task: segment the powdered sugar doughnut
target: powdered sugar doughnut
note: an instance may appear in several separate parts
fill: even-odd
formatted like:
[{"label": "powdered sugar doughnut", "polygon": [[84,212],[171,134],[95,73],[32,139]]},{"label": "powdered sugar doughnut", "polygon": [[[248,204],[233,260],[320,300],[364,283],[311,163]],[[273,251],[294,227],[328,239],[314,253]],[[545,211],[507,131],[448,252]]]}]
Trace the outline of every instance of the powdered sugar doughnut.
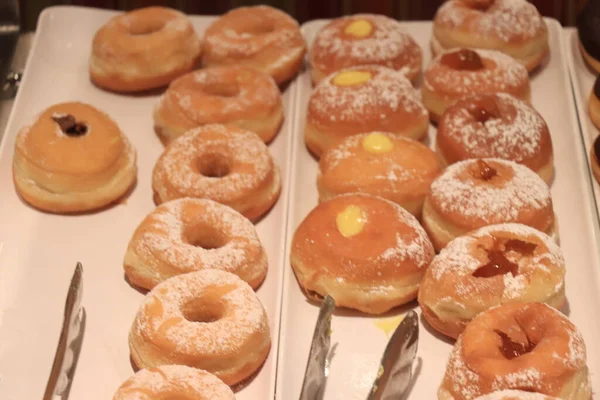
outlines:
[{"label": "powdered sugar doughnut", "polygon": [[438,251],[454,238],[470,231],[484,226],[512,222],[522,223],[553,236],[557,234],[550,190],[545,182],[529,168],[511,161],[496,159],[473,159],[452,164],[432,183],[430,192],[425,200],[423,211],[423,225]]},{"label": "powdered sugar doughnut", "polygon": [[114,395],[113,400],[130,400],[157,399],[169,398],[173,396],[198,400],[236,400],[233,391],[215,376],[205,371],[181,365],[165,365],[154,368],[140,370],[132,377],[123,383]]},{"label": "powdered sugar doughnut", "polygon": [[557,397],[549,396],[539,393],[535,393],[519,390],[503,390],[490,393],[476,398],[476,400],[560,400]]},{"label": "powdered sugar doughnut", "polygon": [[231,386],[249,377],[262,365],[268,354],[271,345],[269,329],[265,310],[250,286],[231,273],[215,270],[204,270],[174,277],[156,286],[146,297],[137,314],[129,336],[129,343],[132,359],[138,368],[151,368],[167,364],[180,364],[205,370],[215,375],[224,382]]},{"label": "powdered sugar doughnut", "polygon": [[420,74],[422,66],[422,52],[419,46],[398,21],[382,15],[366,14],[358,14],[332,20],[319,31],[310,49],[310,59],[312,80],[315,85],[332,73],[345,68],[366,65],[378,65],[401,71],[412,81]]},{"label": "powdered sugar doughnut", "polygon": [[152,183],[156,204],[183,197],[206,198],[230,206],[251,220],[257,220],[269,210],[277,200],[281,189],[280,173],[267,147],[255,133],[238,128],[215,125],[206,125],[187,132],[172,142],[165,150],[155,165]]},{"label": "powdered sugar doughnut", "polygon": [[547,124],[538,112],[528,104],[506,93],[485,93],[466,97],[446,109],[439,121],[436,140],[437,150],[445,164],[451,164],[458,161],[474,158],[500,158],[514,161],[528,167],[540,175],[549,184],[553,174],[553,155],[551,138]]},{"label": "powdered sugar doughnut", "polygon": [[434,255],[433,248],[425,232],[414,217],[400,206],[382,198],[364,194],[355,193],[335,197],[318,205],[299,225],[293,237],[290,259],[297,279],[307,296],[318,299],[328,295],[332,296],[337,306],[353,308],[371,314],[379,314],[410,301],[416,297],[421,279]]},{"label": "powdered sugar doughnut", "polygon": [[466,328],[453,348],[438,395],[439,400],[469,400],[485,394],[500,390],[515,389],[558,397],[564,399],[591,400],[591,390],[586,362],[586,349],[582,336],[574,325],[561,313],[543,303],[528,303],[526,304],[509,304],[490,309],[476,317]]},{"label": "powdered sugar doughnut", "polygon": [[511,303],[542,302],[556,308],[562,307],[565,301],[565,270],[563,254],[557,244],[545,234],[522,224],[503,224],[488,226],[452,240],[434,259],[426,272],[420,287],[418,299],[424,316],[431,326],[445,335],[456,338],[476,315],[494,306]]},{"label": "powdered sugar doughnut", "polygon": [[142,221],[132,236],[124,260],[124,270],[130,282],[142,288],[150,289],[172,276],[205,269],[220,269],[235,274],[254,288],[258,288],[266,276],[267,268],[267,257],[252,223],[230,207],[205,199],[182,198],[165,203],[159,206]]},{"label": "powdered sugar doughnut", "polygon": [[311,94],[308,105],[305,138],[308,148],[317,156],[343,138],[354,134],[377,131],[386,132],[421,140],[426,134],[429,125],[427,111],[421,102],[417,92],[403,73],[388,68],[377,66],[361,66],[342,70],[332,74],[322,81]]},{"label": "powdered sugar doughnut", "polygon": [[153,115],[156,132],[165,144],[193,128],[209,124],[223,124],[253,131],[265,142],[271,141],[277,133],[283,120],[283,109],[280,90],[270,76],[250,68],[239,66],[224,66],[199,70],[185,75],[172,82],[166,92],[162,95]]}]

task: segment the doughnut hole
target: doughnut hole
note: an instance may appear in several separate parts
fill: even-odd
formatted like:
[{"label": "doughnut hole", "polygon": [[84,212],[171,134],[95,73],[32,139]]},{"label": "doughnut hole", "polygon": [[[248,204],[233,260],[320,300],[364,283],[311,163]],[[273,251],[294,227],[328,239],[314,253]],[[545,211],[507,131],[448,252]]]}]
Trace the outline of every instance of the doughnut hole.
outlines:
[{"label": "doughnut hole", "polygon": [[239,33],[243,36],[247,35],[256,36],[267,34],[271,33],[275,31],[275,27],[272,21],[261,21],[261,23],[252,24],[242,27]]},{"label": "doughnut hole", "polygon": [[240,92],[240,88],[238,82],[212,82],[208,83],[202,84],[202,91],[207,94],[213,96],[229,98],[238,96]]},{"label": "doughnut hole", "polygon": [[208,250],[221,248],[227,244],[227,240],[222,232],[220,232],[213,227],[206,224],[194,224],[184,230],[183,238],[185,242],[193,246]]},{"label": "doughnut hole", "polygon": [[476,105],[472,105],[468,110],[469,114],[477,121],[483,124],[491,119],[497,119],[501,118],[501,113],[497,104],[493,96],[481,98],[480,104]]},{"label": "doughnut hole", "polygon": [[234,289],[233,288],[227,289],[227,287],[216,286],[212,286],[202,293],[201,297],[193,300],[183,305],[181,309],[182,313],[187,321],[201,323],[210,323],[218,321],[223,317],[225,309],[224,305],[220,299],[220,292],[225,294]]},{"label": "doughnut hole", "polygon": [[128,31],[130,35],[136,36],[149,35],[157,32],[163,29],[166,23],[162,20],[144,19],[130,18],[130,23],[128,27]]},{"label": "doughnut hole", "polygon": [[228,160],[224,156],[219,154],[210,153],[204,155],[197,160],[197,169],[200,174],[206,177],[213,178],[222,178],[226,176],[230,173],[230,165]]},{"label": "doughnut hole", "polygon": [[500,337],[501,341],[500,350],[502,354],[506,359],[511,360],[531,352],[536,347],[537,343],[533,343],[530,338],[525,335],[526,343],[522,343],[518,341],[513,340],[508,334],[502,331],[498,330],[493,331]]},{"label": "doughnut hole", "polygon": [[479,158],[476,163],[476,167],[473,172],[473,176],[477,179],[485,181],[489,181],[498,175],[498,171],[490,165],[484,161]]},{"label": "doughnut hole", "polygon": [[490,249],[486,249],[489,261],[485,264],[475,270],[472,275],[478,278],[489,278],[510,273],[514,276],[519,275],[519,267],[518,263],[511,261],[507,256],[508,252],[518,253],[520,257],[527,256],[532,256],[538,245],[517,239],[503,240],[496,239]]}]

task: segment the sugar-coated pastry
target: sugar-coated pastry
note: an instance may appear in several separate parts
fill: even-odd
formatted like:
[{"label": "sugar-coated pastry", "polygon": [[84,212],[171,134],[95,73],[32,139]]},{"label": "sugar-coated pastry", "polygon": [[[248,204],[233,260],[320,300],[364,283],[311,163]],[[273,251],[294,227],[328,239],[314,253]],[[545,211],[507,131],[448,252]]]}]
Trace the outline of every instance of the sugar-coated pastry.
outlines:
[{"label": "sugar-coated pastry", "polygon": [[600,130],[600,74],[596,79],[592,90],[589,97],[588,106],[589,115],[591,120],[596,127]]},{"label": "sugar-coated pastry", "polygon": [[422,97],[424,105],[430,111],[430,116],[433,121],[438,121],[445,109],[463,97],[478,93],[501,92],[509,93],[518,98],[530,102],[530,91],[529,76],[526,68],[509,56],[498,51],[475,49],[453,49],[440,54],[428,65],[424,73],[424,82],[422,88]]},{"label": "sugar-coated pastry", "polygon": [[182,198],[165,203],[159,206],[142,221],[132,236],[124,258],[124,267],[125,273],[130,282],[137,286],[148,289],[173,276],[205,269],[218,269],[235,274],[255,289],[259,287],[267,273],[267,258],[254,226],[250,221],[230,207],[205,199]]},{"label": "sugar-coated pastry", "polygon": [[281,188],[280,173],[267,147],[255,133],[235,127],[228,127],[221,125],[207,125],[189,131],[172,142],[165,150],[154,167],[152,183],[156,204],[184,197],[201,198],[210,199],[229,206],[233,208],[251,220],[257,220],[267,212],[277,201]]},{"label": "sugar-coated pastry", "polygon": [[233,391],[214,375],[202,370],[181,365],[164,365],[154,368],[142,369],[122,384],[114,395],[113,400],[138,400],[171,399],[218,400],[236,400]]},{"label": "sugar-coated pastry", "polygon": [[584,7],[578,14],[576,24],[578,33],[580,49],[584,58],[588,65],[598,73],[600,73],[600,32],[598,29],[598,20],[600,17],[600,2],[591,0],[593,1],[587,1]]},{"label": "sugar-coated pastry", "polygon": [[427,112],[411,83],[402,72],[379,66],[362,66],[342,70],[334,73],[323,80],[312,93],[308,105],[305,132],[306,145],[314,155],[319,156],[326,150],[345,137],[360,133],[380,131],[421,140],[427,133],[429,125]]},{"label": "sugar-coated pastry", "polygon": [[13,178],[16,190],[27,203],[41,210],[56,213],[71,213],[88,211],[104,207],[118,200],[134,185],[137,174],[135,150],[117,125],[108,115],[89,105],[77,102],[55,104],[41,113],[32,124],[21,129],[16,139],[13,163]]},{"label": "sugar-coated pastry", "polygon": [[586,362],[586,347],[581,334],[568,318],[555,309],[543,303],[514,303],[493,308],[477,316],[466,328],[457,341],[451,353],[443,380],[438,392],[438,400],[470,400],[495,391],[512,389],[543,394],[569,400],[591,400],[591,390]]},{"label": "sugar-coated pastry", "polygon": [[423,210],[423,225],[438,252],[453,239],[475,229],[490,225],[513,222],[530,226],[553,237],[557,235],[555,219],[550,191],[547,185],[536,173],[524,166],[511,161],[496,159],[473,159],[452,164],[432,183],[430,192],[426,197]]},{"label": "sugar-coated pastry", "polygon": [[560,400],[559,398],[542,394],[519,390],[507,390],[497,391],[478,397],[474,400]]},{"label": "sugar-coated pastry", "polygon": [[255,132],[265,142],[271,141],[278,132],[284,117],[281,94],[273,79],[268,75],[248,67],[236,66],[224,66],[198,70],[185,75],[172,82],[167,90],[162,96],[153,114],[155,130],[165,145],[190,129],[209,124],[221,124],[237,127]]},{"label": "sugar-coated pastry", "polygon": [[549,51],[548,34],[548,29],[542,17],[534,5],[525,0],[450,0],[441,5],[434,18],[431,45],[434,55],[452,48],[477,48],[501,51],[515,59],[526,67],[530,71],[539,66]]},{"label": "sugar-coated pastry", "polygon": [[94,36],[89,64],[89,72],[92,82],[99,87],[116,92],[136,92],[165,86],[175,78],[192,70],[198,62],[201,52],[201,42],[191,23],[183,13],[173,9],[161,7],[147,7],[116,16],[108,21]]},{"label": "sugar-coated pastry", "polygon": [[241,65],[254,68],[272,76],[278,84],[284,83],[296,75],[301,66],[306,49],[306,45],[297,22],[289,15],[277,9],[267,6],[257,6],[236,8],[226,13],[209,26],[205,33],[203,52],[203,64],[208,66],[219,65]]},{"label": "sugar-coated pastry", "polygon": [[510,160],[525,165],[540,175],[549,184],[553,175],[553,152],[551,138],[546,122],[536,110],[525,102],[505,93],[483,93],[463,98],[445,110],[438,124],[436,143],[437,150],[445,165],[472,158],[500,158]]},{"label": "sugar-coated pastry", "polygon": [[334,19],[323,27],[317,34],[309,52],[312,80],[315,85],[332,73],[345,68],[367,65],[379,65],[403,72],[411,81],[416,79],[421,72],[422,64],[422,50],[416,42],[407,32],[398,21],[382,15],[366,14],[358,14]]},{"label": "sugar-coated pastry", "polygon": [[269,326],[264,308],[250,286],[233,274],[217,270],[203,270],[173,277],[161,283],[148,293],[137,314],[129,335],[129,344],[132,360],[138,368],[153,368],[168,364],[180,364],[208,371],[231,386],[253,375],[265,361],[271,345]]},{"label": "sugar-coated pastry", "polygon": [[425,232],[413,216],[397,204],[376,196],[356,193],[338,196],[319,204],[299,225],[293,237],[291,252],[291,264],[300,285],[308,297],[316,299],[329,295],[335,300],[336,306],[352,308],[370,314],[379,314],[406,303],[416,298],[421,279],[434,255],[434,250]]},{"label": "sugar-coated pastry", "polygon": [[320,159],[317,180],[317,186],[319,194],[319,201],[326,201],[337,195],[357,192],[371,194],[385,198],[398,204],[415,216],[420,216],[425,198],[431,183],[442,171],[440,160],[434,152],[420,142],[393,134],[380,132],[371,132],[348,137],[327,150]]},{"label": "sugar-coated pastry", "polygon": [[436,256],[427,270],[420,286],[418,300],[424,317],[433,328],[442,333],[456,339],[471,320],[483,311],[502,304],[534,302],[543,302],[555,308],[561,308],[565,302],[565,268],[563,255],[557,244],[544,233],[522,224],[502,224],[484,227],[453,240]]}]

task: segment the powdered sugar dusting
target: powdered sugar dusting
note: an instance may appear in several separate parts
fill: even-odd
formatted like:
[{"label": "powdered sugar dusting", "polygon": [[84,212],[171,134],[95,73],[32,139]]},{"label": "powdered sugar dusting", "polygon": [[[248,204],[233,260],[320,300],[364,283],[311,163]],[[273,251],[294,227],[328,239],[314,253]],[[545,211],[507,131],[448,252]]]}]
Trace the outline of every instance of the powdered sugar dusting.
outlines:
[{"label": "powdered sugar dusting", "polygon": [[535,393],[517,390],[501,390],[481,396],[476,398],[476,400],[560,400],[555,397],[549,396],[539,393]]}]

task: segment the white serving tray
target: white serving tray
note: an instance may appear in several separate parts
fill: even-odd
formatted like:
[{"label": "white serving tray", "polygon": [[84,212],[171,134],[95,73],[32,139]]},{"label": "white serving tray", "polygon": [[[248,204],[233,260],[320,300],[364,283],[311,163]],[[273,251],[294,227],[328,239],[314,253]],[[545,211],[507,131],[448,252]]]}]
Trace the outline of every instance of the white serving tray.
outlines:
[{"label": "white serving tray", "polygon": [[[532,103],[549,124],[555,151],[555,178],[552,188],[554,206],[558,216],[561,244],[566,259],[567,273],[566,282],[568,305],[565,311],[582,332],[587,344],[589,365],[594,388],[600,391],[600,319],[597,312],[600,307],[600,265],[597,243],[597,220],[593,206],[590,177],[585,164],[584,150],[580,140],[562,44],[562,29],[557,21],[546,19],[550,33],[551,56],[546,66],[532,77]],[[414,302],[390,313],[383,318],[371,317],[347,310],[336,311],[332,324],[332,342],[333,354],[329,368],[329,374],[324,399],[365,399],[372,382],[389,336],[375,324],[390,322],[412,308],[419,309]],[[285,274],[277,389],[277,398],[284,400],[298,398],[300,391],[318,308],[308,302],[300,290],[292,270],[288,265]],[[290,242],[297,225],[317,203],[316,177],[317,163],[305,148],[303,135],[307,103],[311,90],[310,74],[308,69],[298,78],[297,103],[298,110],[294,128],[294,136],[287,249],[286,254],[289,260]],[[414,369],[414,381],[408,397],[412,399],[434,399],[444,373],[452,342],[437,335],[421,324],[420,344]],[[432,28],[431,21],[402,23],[424,49],[424,66],[431,58],[428,43]],[[302,30],[310,46],[317,30],[327,21],[313,21],[303,25]],[[429,133],[429,144],[433,147],[435,130],[432,126]]]},{"label": "white serving tray", "polygon": [[[84,264],[84,289],[83,302],[87,315],[83,345],[71,392],[70,400],[110,400],[118,386],[133,373],[127,342],[129,330],[144,295],[129,286],[124,279],[122,263],[127,244],[138,223],[154,208],[151,186],[151,171],[163,148],[153,130],[151,113],[159,95],[118,95],[102,91],[91,84],[88,77],[87,63],[93,35],[116,12],[76,7],[52,7],[44,11],[40,17],[35,40],[0,151],[0,399],[5,400],[25,400],[42,398],[57,344],[68,285],[77,260]],[[137,149],[139,170],[137,186],[126,202],[101,212],[77,216],[62,216],[42,213],[23,204],[15,192],[11,175],[14,141],[19,129],[45,108],[55,103],[76,100],[92,104],[112,116]],[[288,266],[284,260],[285,230],[288,201],[289,166],[294,95],[291,85],[284,95],[286,122],[270,149],[282,171],[283,187],[281,197],[272,211],[257,226],[259,235],[267,251],[270,271],[258,294],[267,311],[273,342],[269,358],[258,375],[236,395],[238,399],[265,399],[274,397],[283,270]],[[200,34],[214,18],[210,17],[190,17]]]}]

